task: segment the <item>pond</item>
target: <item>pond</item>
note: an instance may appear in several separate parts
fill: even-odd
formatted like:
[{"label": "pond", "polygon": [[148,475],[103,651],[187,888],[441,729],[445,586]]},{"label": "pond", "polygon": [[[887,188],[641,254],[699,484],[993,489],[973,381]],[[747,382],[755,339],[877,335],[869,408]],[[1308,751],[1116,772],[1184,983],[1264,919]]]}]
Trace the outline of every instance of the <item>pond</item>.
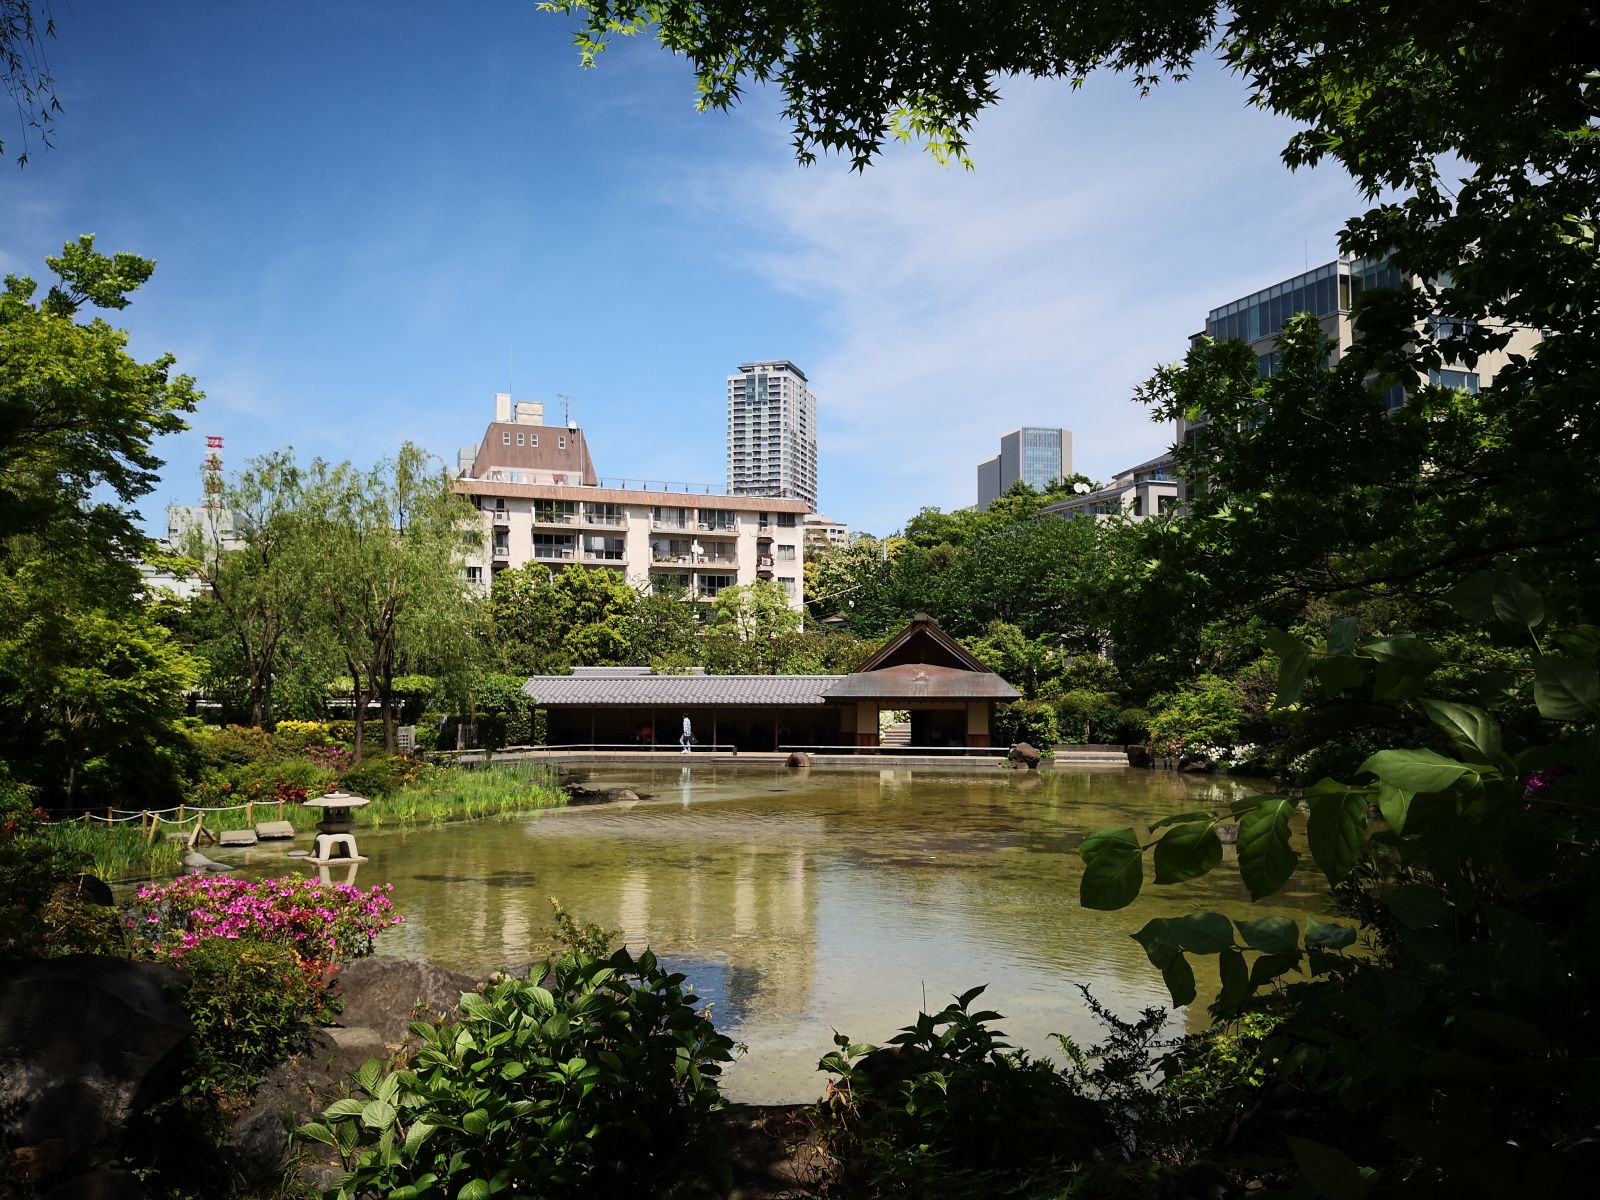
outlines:
[{"label": "pond", "polygon": [[[1099,1000],[1124,1016],[1166,1000],[1161,980],[1129,935],[1150,918],[1209,908],[1238,916],[1329,914],[1326,887],[1308,863],[1271,905],[1251,905],[1230,861],[1207,879],[1146,892],[1132,908],[1104,914],[1079,907],[1077,845],[1088,830],[1148,823],[1195,806],[1221,806],[1250,790],[1241,781],[1106,767],[1025,773],[968,767],[785,771],[783,767],[618,765],[579,773],[588,787],[627,787],[647,797],[636,804],[575,807],[430,830],[360,831],[359,884],[390,883],[406,923],[382,936],[381,953],[425,958],[474,974],[529,960],[551,918],[547,897],[556,896],[579,919],[621,928],[630,946],[647,945],[688,976],[724,1031],[749,1049],[726,1071],[726,1091],[735,1100],[764,1103],[815,1099],[823,1085],[815,1066],[838,1029],[858,1041],[883,1042],[924,1008],[936,1011],[953,995],[980,984],[1012,1044],[1049,1056],[1057,1030],[1090,1042],[1100,1034],[1074,984],[1087,984]],[[1201,969],[1197,1005],[1173,1018],[1172,1032],[1200,1022],[1218,984]],[[282,871],[284,859],[264,847],[250,855],[250,874]]]}]

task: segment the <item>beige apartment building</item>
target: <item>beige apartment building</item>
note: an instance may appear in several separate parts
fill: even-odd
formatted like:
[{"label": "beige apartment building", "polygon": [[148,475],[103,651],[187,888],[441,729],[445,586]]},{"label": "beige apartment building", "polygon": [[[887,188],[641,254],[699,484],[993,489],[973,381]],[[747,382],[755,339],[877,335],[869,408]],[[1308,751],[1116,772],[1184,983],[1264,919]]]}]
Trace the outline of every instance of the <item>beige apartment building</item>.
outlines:
[{"label": "beige apartment building", "polygon": [[482,547],[465,557],[468,580],[486,588],[496,572],[536,561],[556,570],[575,564],[615,571],[633,587],[695,599],[711,599],[724,588],[768,579],[780,584],[795,609],[803,606],[804,518],[811,506],[799,499],[723,495],[685,485],[598,477],[581,428],[543,425],[543,405],[511,402],[503,393],[480,446],[460,451],[455,489],[469,498],[482,515],[484,535]]}]

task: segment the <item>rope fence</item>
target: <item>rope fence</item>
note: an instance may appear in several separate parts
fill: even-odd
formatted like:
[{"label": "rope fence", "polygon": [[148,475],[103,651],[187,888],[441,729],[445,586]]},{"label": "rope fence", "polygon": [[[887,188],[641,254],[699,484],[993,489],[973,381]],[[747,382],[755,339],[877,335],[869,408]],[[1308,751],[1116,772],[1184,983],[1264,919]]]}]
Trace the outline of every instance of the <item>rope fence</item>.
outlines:
[{"label": "rope fence", "polygon": [[[203,806],[182,804],[162,809],[124,809],[108,807],[101,811],[84,810],[78,814],[40,823],[52,826],[75,824],[100,824],[110,826],[138,821],[142,830],[152,830],[159,824],[175,826],[180,829],[194,821],[203,825],[206,814],[246,812],[246,824],[254,825],[258,802],[248,801],[243,803],[229,806]],[[261,802],[270,809],[275,807],[277,821],[285,820],[286,801],[278,800]]]}]

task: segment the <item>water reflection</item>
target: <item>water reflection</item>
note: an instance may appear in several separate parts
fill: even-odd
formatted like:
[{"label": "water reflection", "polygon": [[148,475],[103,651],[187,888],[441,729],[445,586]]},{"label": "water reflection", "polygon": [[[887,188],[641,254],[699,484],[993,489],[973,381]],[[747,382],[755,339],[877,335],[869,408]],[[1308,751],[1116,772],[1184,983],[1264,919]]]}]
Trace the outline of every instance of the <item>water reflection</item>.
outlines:
[{"label": "water reflection", "polygon": [[[714,1004],[718,1024],[751,1051],[727,1073],[728,1091],[741,1100],[810,1099],[820,1090],[815,1065],[837,1028],[860,1040],[882,1041],[927,1005],[983,982],[1014,1044],[1048,1053],[1053,1030],[1093,1039],[1096,1032],[1072,983],[1081,980],[1113,1008],[1127,1013],[1164,999],[1159,978],[1129,934],[1151,918],[1208,907],[1249,916],[1323,910],[1325,892],[1308,872],[1269,910],[1251,905],[1232,871],[1173,890],[1152,888],[1128,911],[1098,914],[1077,905],[1078,843],[1089,829],[1146,824],[1197,804],[1221,807],[1245,792],[1239,783],[1110,768],[1035,774],[888,768],[855,772],[707,766],[621,767],[590,775],[589,786],[633,789],[646,799],[636,805],[583,807],[423,831],[363,830],[362,885],[390,882],[407,923],[384,935],[384,953],[423,956],[472,973],[527,962],[551,917],[546,897],[557,896],[579,919],[621,928],[630,945],[650,945]],[[1217,985],[1201,979],[1200,1008]]]}]

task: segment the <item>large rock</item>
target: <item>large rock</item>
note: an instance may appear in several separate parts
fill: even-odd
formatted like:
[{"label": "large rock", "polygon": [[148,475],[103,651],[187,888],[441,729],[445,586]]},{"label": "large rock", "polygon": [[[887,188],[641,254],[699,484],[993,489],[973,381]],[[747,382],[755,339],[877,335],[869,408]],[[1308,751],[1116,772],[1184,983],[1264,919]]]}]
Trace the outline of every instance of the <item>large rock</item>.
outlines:
[{"label": "large rock", "polygon": [[[0,964],[0,1148],[0,1177],[16,1178],[43,1193],[68,1185],[102,1163],[118,1159],[131,1120],[157,1100],[176,1094],[191,1032],[190,1021],[172,994],[188,984],[187,976],[168,966],[93,955],[76,955],[47,960]],[[106,1179],[100,1183],[115,1190],[121,1181]]]},{"label": "large rock", "polygon": [[417,1020],[432,1020],[456,1014],[461,994],[475,990],[477,983],[473,978],[421,960],[384,958],[363,958],[343,966],[334,977],[333,994],[344,1003],[339,1022],[346,1027],[373,1029],[386,1044],[397,1045],[405,1040],[410,1022]]},{"label": "large rock", "polygon": [[797,751],[791,753],[786,760],[786,766],[790,768],[810,768],[813,764],[813,757],[811,753]]},{"label": "large rock", "polygon": [[1008,755],[1008,761],[1024,766],[1029,769],[1037,769],[1042,758],[1041,752],[1027,743],[1018,743],[1011,746]]},{"label": "large rock", "polygon": [[1154,767],[1155,761],[1150,749],[1143,745],[1131,744],[1124,747],[1129,767],[1149,770]]}]

